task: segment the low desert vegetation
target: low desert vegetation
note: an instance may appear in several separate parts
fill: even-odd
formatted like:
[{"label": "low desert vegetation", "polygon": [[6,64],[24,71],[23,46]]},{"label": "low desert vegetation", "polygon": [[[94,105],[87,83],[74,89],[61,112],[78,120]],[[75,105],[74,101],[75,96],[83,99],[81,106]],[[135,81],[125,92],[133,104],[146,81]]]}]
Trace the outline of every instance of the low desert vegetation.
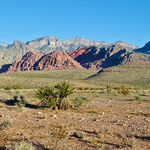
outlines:
[{"label": "low desert vegetation", "polygon": [[[150,116],[149,108],[150,100],[150,90],[147,85],[143,88],[143,83],[136,87],[131,83],[124,82],[117,84],[115,78],[113,82],[108,77],[108,81],[104,80],[90,79],[84,79],[91,75],[95,72],[74,70],[57,70],[59,71],[35,72],[30,71],[25,74],[24,72],[12,74],[6,74],[5,80],[2,74],[0,78],[3,79],[0,91],[0,149],[25,150],[25,149],[32,150],[37,150],[41,149],[50,150],[80,150],[110,149],[139,150],[143,149],[145,150],[150,149],[150,144],[149,140],[150,136],[150,128],[149,130]],[[7,79],[8,83],[4,81]],[[11,83],[10,86],[6,84]],[[116,72],[111,72],[112,74]]]}]

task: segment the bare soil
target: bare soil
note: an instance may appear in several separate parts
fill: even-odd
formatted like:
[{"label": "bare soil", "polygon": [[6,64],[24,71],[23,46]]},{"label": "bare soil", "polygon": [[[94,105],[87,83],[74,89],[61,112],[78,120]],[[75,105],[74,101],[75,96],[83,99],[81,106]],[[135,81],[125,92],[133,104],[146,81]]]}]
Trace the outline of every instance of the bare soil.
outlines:
[{"label": "bare soil", "polygon": [[[0,134],[0,145],[2,150],[2,146],[6,147],[7,149],[11,149],[17,143],[21,141],[25,141],[33,145],[36,150],[45,149],[50,149],[50,145],[55,146],[57,143],[53,143],[58,140],[57,144],[62,141],[64,141],[57,149],[62,150],[110,150],[114,149],[127,150],[146,150],[150,149],[150,92],[140,95],[142,100],[136,100],[134,96],[139,96],[139,93],[133,93],[129,95],[125,96],[121,94],[115,93],[109,93],[111,94],[96,92],[86,92],[80,91],[70,95],[70,99],[75,97],[82,96],[86,98],[85,102],[83,106],[71,108],[70,110],[53,110],[49,108],[42,109],[38,107],[36,107],[39,101],[37,100],[33,100],[33,93],[29,93],[29,104],[25,107],[21,107],[8,105],[4,103],[0,103],[0,122],[4,120],[8,115],[12,120],[11,126],[5,127],[1,127]],[[59,139],[58,135],[53,133],[59,133],[59,125],[61,125],[62,129],[65,129],[64,137]],[[52,139],[54,142],[51,144],[49,143]],[[68,134],[70,134],[66,141],[65,140]]]}]

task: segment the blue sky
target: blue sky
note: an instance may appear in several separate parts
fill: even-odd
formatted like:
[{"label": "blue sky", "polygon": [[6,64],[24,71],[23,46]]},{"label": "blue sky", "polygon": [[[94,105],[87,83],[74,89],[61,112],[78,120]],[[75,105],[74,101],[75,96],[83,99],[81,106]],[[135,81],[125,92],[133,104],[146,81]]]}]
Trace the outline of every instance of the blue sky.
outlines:
[{"label": "blue sky", "polygon": [[12,44],[14,40],[18,40],[24,42],[32,40],[35,38],[47,36],[55,36],[59,37],[61,41],[72,38],[77,37],[82,37],[90,40],[101,41],[105,41],[111,43],[119,40],[123,41],[128,42],[134,45],[143,46],[150,40],[150,0],[0,0],[0,42]]}]

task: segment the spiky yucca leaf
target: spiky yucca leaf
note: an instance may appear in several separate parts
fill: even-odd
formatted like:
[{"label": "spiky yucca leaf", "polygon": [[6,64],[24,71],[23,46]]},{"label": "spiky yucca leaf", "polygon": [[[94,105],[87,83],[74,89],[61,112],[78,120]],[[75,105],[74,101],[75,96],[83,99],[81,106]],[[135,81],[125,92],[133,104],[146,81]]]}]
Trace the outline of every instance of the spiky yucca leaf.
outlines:
[{"label": "spiky yucca leaf", "polygon": [[41,100],[40,105],[46,107],[51,107],[55,106],[57,99],[57,97],[56,92],[55,92],[53,87],[46,87],[42,88],[39,88],[35,95],[35,97]]},{"label": "spiky yucca leaf", "polygon": [[65,81],[59,84],[55,85],[55,87],[58,91],[58,94],[60,98],[62,98],[66,97],[70,94],[73,93],[74,88],[69,84],[70,83]]}]

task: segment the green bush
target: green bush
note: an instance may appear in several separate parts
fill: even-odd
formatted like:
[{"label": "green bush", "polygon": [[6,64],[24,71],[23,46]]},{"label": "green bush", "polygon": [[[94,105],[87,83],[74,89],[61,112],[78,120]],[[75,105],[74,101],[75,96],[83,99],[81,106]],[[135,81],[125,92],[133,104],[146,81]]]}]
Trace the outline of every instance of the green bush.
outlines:
[{"label": "green bush", "polygon": [[140,96],[136,96],[135,99],[137,100],[141,100],[143,98]]},{"label": "green bush", "polygon": [[80,97],[76,97],[76,98],[71,100],[76,108],[77,107],[78,107],[84,103],[84,100]]}]

